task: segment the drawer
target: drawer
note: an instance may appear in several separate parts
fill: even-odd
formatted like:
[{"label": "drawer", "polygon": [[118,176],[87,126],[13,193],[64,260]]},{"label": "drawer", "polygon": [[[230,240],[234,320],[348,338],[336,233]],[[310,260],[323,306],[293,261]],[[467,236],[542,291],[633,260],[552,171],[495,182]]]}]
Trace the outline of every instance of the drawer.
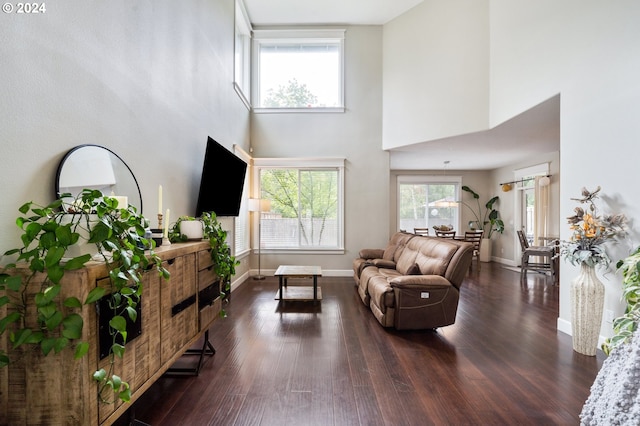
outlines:
[{"label": "drawer", "polygon": [[207,329],[215,319],[217,319],[221,310],[221,299],[219,298],[214,301],[213,304],[203,307],[199,312],[199,330],[201,331]]},{"label": "drawer", "polygon": [[211,250],[209,249],[207,250],[202,250],[197,253],[197,261],[198,269],[199,271],[207,268],[213,265],[213,262],[211,258]]},{"label": "drawer", "polygon": [[200,270],[198,273],[198,291],[202,290],[217,280],[217,277],[214,271],[213,266],[209,267],[211,268]]}]

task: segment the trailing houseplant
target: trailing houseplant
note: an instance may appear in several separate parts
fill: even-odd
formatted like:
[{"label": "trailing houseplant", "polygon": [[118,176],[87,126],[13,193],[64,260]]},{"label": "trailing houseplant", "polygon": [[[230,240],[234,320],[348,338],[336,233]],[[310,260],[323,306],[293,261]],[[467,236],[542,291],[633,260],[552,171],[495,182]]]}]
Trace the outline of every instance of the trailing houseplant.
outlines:
[{"label": "trailing houseplant", "polygon": [[[188,240],[186,235],[180,233],[180,223],[184,221],[200,220],[203,225],[203,234],[205,239],[208,240],[211,248],[211,256],[215,273],[220,279],[222,284],[221,289],[221,295],[224,300],[230,289],[231,277],[236,273],[235,268],[239,263],[234,256],[231,255],[231,250],[226,240],[228,232],[223,229],[214,212],[203,212],[200,218],[196,218],[189,216],[182,216],[178,218],[171,228],[169,236],[171,242],[179,242]],[[225,315],[224,309],[220,315]]]},{"label": "trailing houseplant", "polygon": [[[74,199],[67,193],[45,207],[29,201],[19,208],[21,215],[15,221],[21,232],[22,245],[4,253],[12,259],[0,275],[0,307],[6,307],[6,316],[0,318],[0,334],[8,333],[10,345],[6,352],[0,352],[0,367],[5,367],[29,347],[38,347],[44,356],[59,352],[68,347],[75,347],[75,359],[87,355],[90,343],[81,341],[84,319],[76,312],[84,305],[93,304],[110,294],[109,305],[112,311],[109,326],[112,343],[109,349],[109,371],[101,369],[93,373],[93,379],[98,383],[100,399],[104,402],[130,401],[131,391],[128,383],[113,373],[115,363],[124,355],[127,338],[126,317],[135,322],[137,314],[136,308],[142,293],[142,273],[153,265],[165,279],[169,277],[168,271],[162,267],[160,258],[154,254],[152,242],[144,237],[148,222],[133,206],[121,207],[116,199],[104,196],[100,191],[85,189]],[[111,285],[110,289],[99,287],[92,289],[84,301],[72,296],[60,301],[58,296],[64,284],[63,279],[66,272],[82,268],[93,258],[104,262],[107,268]],[[68,259],[69,250],[85,240],[95,246],[96,257],[86,253]],[[27,311],[37,311],[37,325],[32,327],[26,324]],[[31,283],[40,284],[40,291],[32,298],[28,297],[27,288]]]},{"label": "trailing houseplant", "polygon": [[617,263],[617,269],[622,275],[622,298],[626,302],[626,306],[624,314],[614,320],[613,325],[614,335],[606,340],[602,347],[603,351],[608,355],[615,348],[628,341],[634,334],[637,330],[640,322],[640,283],[640,246],[632,254]]},{"label": "trailing houseplant", "polygon": [[479,194],[466,185],[465,185],[460,188],[471,195],[477,204],[477,210],[476,210],[463,201],[460,202],[467,207],[472,213],[478,226],[478,228],[484,231],[485,238],[491,238],[494,232],[501,234],[505,231],[504,222],[500,218],[499,211],[493,207],[499,202],[499,197],[495,196],[487,201],[484,206],[484,213],[481,206]]}]

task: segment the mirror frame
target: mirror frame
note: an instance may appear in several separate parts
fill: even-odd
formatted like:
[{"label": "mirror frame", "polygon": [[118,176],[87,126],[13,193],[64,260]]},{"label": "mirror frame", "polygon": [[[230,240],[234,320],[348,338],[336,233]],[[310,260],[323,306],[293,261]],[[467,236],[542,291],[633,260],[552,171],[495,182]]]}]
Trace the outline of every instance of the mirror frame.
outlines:
[{"label": "mirror frame", "polygon": [[139,198],[140,203],[140,207],[139,212],[142,216],[143,212],[143,203],[142,196],[139,184],[133,172],[127,163],[118,155],[110,149],[100,145],[94,144],[84,144],[73,147],[69,150],[63,157],[60,162],[56,171],[55,182],[55,199],[58,199],[60,196],[60,177],[63,167],[65,163],[72,154],[78,150],[85,147],[95,147],[103,149],[107,151],[121,161],[131,175],[136,186]]}]

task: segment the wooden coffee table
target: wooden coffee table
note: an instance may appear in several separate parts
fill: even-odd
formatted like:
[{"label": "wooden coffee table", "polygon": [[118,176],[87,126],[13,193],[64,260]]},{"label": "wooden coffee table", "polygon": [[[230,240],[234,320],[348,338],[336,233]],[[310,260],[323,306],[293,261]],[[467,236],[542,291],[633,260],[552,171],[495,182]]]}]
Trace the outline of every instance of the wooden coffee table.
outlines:
[{"label": "wooden coffee table", "polygon": [[[321,289],[317,284],[317,278],[322,275],[322,270],[320,266],[281,265],[277,269],[274,275],[279,277],[279,290],[276,296],[276,300],[287,301],[314,301],[314,303],[322,299]],[[287,281],[290,278],[313,278],[313,287],[305,286],[293,286],[289,287]]]}]

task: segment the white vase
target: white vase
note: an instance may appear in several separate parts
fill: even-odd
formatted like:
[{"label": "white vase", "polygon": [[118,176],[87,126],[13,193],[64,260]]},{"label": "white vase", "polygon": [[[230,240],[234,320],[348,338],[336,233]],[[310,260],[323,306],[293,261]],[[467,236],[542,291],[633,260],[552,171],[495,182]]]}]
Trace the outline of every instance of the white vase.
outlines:
[{"label": "white vase", "polygon": [[479,255],[479,260],[482,262],[490,262],[491,260],[492,253],[491,246],[491,239],[487,238],[483,238],[481,243]]},{"label": "white vase", "polygon": [[199,220],[188,220],[180,222],[180,233],[185,236],[190,240],[201,240],[203,237],[203,222]]},{"label": "white vase", "polygon": [[573,279],[571,285],[572,323],[572,333],[573,347],[574,351],[586,355],[595,356],[598,344],[599,335],[601,327],[602,316],[604,301],[604,286],[597,276],[593,266],[582,264],[580,275]]}]

